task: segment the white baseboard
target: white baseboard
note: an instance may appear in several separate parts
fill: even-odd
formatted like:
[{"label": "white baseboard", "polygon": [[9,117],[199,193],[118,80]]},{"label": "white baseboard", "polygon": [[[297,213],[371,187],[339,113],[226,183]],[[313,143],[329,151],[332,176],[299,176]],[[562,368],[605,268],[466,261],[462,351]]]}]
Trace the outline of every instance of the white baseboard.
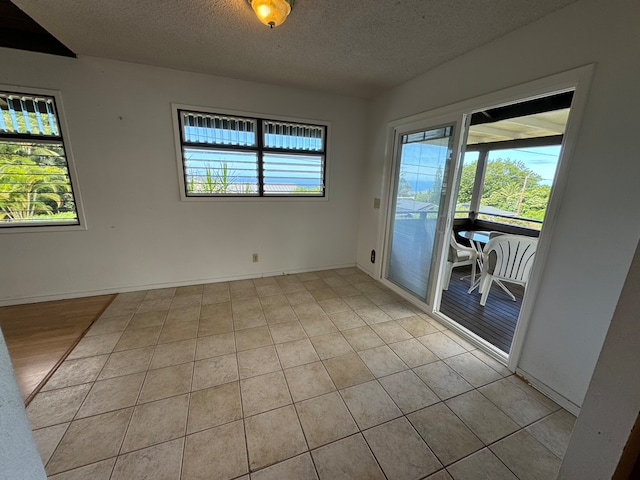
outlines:
[{"label": "white baseboard", "polygon": [[539,380],[530,374],[520,368],[516,368],[516,374],[523,378],[526,381],[534,388],[540,392],[577,417],[579,415],[581,407],[577,405]]},{"label": "white baseboard", "polygon": [[311,267],[281,271],[264,272],[258,273],[201,279],[195,279],[177,282],[169,282],[149,284],[131,285],[103,289],[74,292],[69,292],[47,295],[13,298],[0,298],[0,307],[13,305],[37,303],[49,301],[61,300],[130,292],[145,290],[186,286],[259,278],[334,269],[356,267],[355,263],[330,265]]}]

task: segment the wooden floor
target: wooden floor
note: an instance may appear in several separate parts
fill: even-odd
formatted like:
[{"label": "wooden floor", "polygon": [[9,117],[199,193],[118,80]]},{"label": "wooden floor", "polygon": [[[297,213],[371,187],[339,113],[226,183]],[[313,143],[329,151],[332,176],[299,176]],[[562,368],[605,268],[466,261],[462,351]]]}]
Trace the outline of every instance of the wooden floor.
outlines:
[{"label": "wooden floor", "polygon": [[9,352],[23,398],[27,404],[80,339],[88,328],[101,314],[116,296],[114,294],[84,298],[5,307],[0,307],[0,324]]},{"label": "wooden floor", "polygon": [[453,269],[449,290],[443,292],[440,309],[442,313],[505,352],[509,353],[517,321],[522,303],[524,289],[518,285],[508,284],[508,288],[516,298],[515,302],[504,292],[494,284],[488,297],[485,307],[480,306],[480,295],[477,288],[472,294],[467,294],[470,284],[470,278],[461,280],[461,276],[470,275],[470,267]]}]

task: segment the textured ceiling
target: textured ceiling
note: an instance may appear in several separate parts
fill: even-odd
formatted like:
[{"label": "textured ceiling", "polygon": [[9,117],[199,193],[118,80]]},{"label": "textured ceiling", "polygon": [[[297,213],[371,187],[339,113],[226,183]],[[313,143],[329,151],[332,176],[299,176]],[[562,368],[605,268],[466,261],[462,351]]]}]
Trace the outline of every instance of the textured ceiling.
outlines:
[{"label": "textured ceiling", "polygon": [[271,30],[259,23],[246,0],[12,0],[15,4],[78,55],[87,55],[262,82],[304,87],[368,98],[576,1],[572,0],[297,0],[291,15],[284,26]]}]

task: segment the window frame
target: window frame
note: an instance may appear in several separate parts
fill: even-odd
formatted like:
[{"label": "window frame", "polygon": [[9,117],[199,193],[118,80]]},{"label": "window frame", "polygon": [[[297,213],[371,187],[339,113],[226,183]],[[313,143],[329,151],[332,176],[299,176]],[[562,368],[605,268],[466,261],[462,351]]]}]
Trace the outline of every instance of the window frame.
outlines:
[{"label": "window frame", "polygon": [[[284,116],[190,105],[185,104],[171,103],[178,175],[180,200],[188,202],[233,201],[308,201],[317,202],[328,201],[330,187],[328,183],[329,169],[331,123],[323,120]],[[219,115],[227,115],[256,121],[256,145],[252,147],[225,147],[235,151],[257,152],[257,161],[258,193],[249,195],[238,194],[226,195],[222,194],[212,195],[188,195],[187,191],[186,176],[183,153],[184,143],[181,116],[181,112],[186,112]],[[264,194],[263,165],[263,156],[273,153],[292,154],[323,156],[323,174],[324,191],[323,195],[295,194]],[[324,128],[324,150],[320,152],[309,151],[309,152],[275,148],[265,148],[262,125],[263,121],[289,122]],[[220,147],[212,144],[207,147],[215,150]]]},{"label": "window frame", "polygon": [[[33,97],[49,97],[53,99],[56,117],[60,131],[59,138],[51,139],[51,143],[59,141],[64,152],[69,178],[77,216],[77,222],[64,224],[64,221],[53,223],[11,224],[0,224],[0,233],[16,233],[53,232],[87,230],[87,226],[77,172],[74,159],[66,117],[64,110],[61,91],[4,84],[0,84],[0,92]],[[39,135],[33,135],[33,143],[47,143],[48,139]],[[24,138],[25,143],[29,141],[27,136],[21,136],[15,140],[20,141]],[[8,138],[0,136],[0,142]]]}]

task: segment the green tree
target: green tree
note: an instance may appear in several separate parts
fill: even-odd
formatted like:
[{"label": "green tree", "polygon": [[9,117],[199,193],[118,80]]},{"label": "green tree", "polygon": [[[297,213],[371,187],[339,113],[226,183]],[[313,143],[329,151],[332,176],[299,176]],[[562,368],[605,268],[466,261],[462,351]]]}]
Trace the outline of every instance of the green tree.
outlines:
[{"label": "green tree", "polygon": [[57,166],[41,165],[30,159],[19,155],[5,155],[0,156],[0,211],[5,219],[16,221],[30,219],[38,215],[56,214],[63,202],[63,195],[72,190],[66,169]]}]

